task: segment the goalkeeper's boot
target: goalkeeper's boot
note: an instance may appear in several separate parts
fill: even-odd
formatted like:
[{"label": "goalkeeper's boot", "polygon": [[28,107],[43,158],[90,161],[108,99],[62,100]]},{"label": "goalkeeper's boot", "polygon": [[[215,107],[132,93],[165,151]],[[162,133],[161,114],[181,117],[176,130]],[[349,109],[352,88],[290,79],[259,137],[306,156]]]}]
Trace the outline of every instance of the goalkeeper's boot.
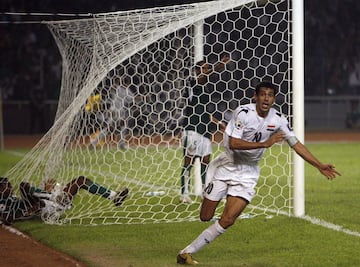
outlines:
[{"label": "goalkeeper's boot", "polygon": [[187,265],[197,265],[200,263],[194,259],[190,253],[181,253],[177,255],[177,262],[178,264]]},{"label": "goalkeeper's boot", "polygon": [[123,202],[126,198],[127,197],[129,192],[128,188],[125,188],[124,190],[118,193],[117,194],[113,201],[116,207],[117,206],[121,206]]}]

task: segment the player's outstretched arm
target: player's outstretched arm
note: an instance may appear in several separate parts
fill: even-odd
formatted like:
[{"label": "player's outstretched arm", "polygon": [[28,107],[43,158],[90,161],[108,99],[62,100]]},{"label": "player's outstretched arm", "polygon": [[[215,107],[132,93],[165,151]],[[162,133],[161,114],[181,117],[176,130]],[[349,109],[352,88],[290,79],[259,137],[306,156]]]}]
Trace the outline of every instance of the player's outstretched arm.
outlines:
[{"label": "player's outstretched arm", "polygon": [[301,142],[297,142],[292,148],[296,151],[297,154],[310,164],[317,168],[321,173],[323,175],[328,179],[331,180],[335,178],[342,175],[339,172],[335,170],[335,167],[331,164],[324,164],[319,161]]},{"label": "player's outstretched arm", "polygon": [[264,142],[250,142],[239,138],[231,137],[229,139],[229,148],[231,149],[244,150],[248,150],[262,148],[268,148],[275,144],[283,141],[285,136],[284,135],[281,131],[279,131],[270,136],[270,138]]}]

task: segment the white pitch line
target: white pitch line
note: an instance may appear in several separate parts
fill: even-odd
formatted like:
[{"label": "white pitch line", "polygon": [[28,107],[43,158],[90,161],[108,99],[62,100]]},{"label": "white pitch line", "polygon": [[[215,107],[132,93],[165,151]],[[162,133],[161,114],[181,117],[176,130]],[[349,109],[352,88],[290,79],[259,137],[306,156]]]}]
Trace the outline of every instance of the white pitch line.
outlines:
[{"label": "white pitch line", "polygon": [[306,215],[300,218],[303,219],[312,223],[335,231],[342,232],[349,235],[360,237],[360,233],[349,229],[343,228],[342,226],[333,224],[334,223],[327,222],[323,220]]},{"label": "white pitch line", "polygon": [[20,157],[24,157],[26,154],[22,152],[20,152],[13,150],[5,150],[4,152],[14,156]]},{"label": "white pitch line", "polygon": [[[335,231],[342,232],[346,234],[358,237],[360,237],[360,232],[359,232],[344,228],[343,226],[334,224],[330,222],[325,221],[318,218],[310,217],[312,216],[304,215],[306,216],[299,217],[295,217],[296,218],[302,219],[308,221],[313,224],[321,226]],[[293,217],[295,216],[287,214],[286,212],[273,210],[271,209],[269,209],[265,211],[267,211],[271,213],[278,214],[286,216],[291,216]],[[265,210],[256,207],[252,207],[256,209]]]},{"label": "white pitch line", "polygon": [[24,234],[20,231],[10,226],[7,226],[3,224],[0,226],[4,227],[2,228],[13,234],[20,236],[24,238],[29,239],[29,237]]},{"label": "white pitch line", "polygon": [[[0,224],[0,228],[1,227],[6,230],[12,234],[14,234],[22,238],[30,240],[33,244],[37,246],[42,245],[47,246],[39,242],[27,235],[18,230],[13,227],[2,224]],[[73,259],[67,255],[60,252],[52,248],[48,248],[54,252],[52,253],[59,255],[67,261],[71,262],[71,263],[76,265],[73,266],[80,266],[80,264],[78,263]]]}]

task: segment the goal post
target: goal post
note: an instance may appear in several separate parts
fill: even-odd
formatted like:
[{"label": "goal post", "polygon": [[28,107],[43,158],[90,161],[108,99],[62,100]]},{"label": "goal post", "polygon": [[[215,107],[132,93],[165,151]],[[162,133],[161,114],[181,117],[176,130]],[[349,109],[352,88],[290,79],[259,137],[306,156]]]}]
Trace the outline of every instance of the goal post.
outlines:
[{"label": "goal post", "polygon": [[[280,110],[292,121],[296,122],[292,100],[296,97],[292,89],[295,84],[295,60],[295,42],[302,41],[293,38],[292,25],[292,8],[290,0],[220,0],[191,4],[98,14],[86,19],[46,22],[55,39],[62,57],[62,82],[58,108],[54,125],[24,159],[7,174],[19,184],[23,180],[39,185],[51,178],[64,185],[73,178],[84,175],[97,184],[115,191],[129,188],[129,196],[121,207],[114,206],[112,201],[82,190],[77,194],[71,209],[65,211],[55,223],[84,224],[108,224],[198,221],[198,211],[201,199],[199,192],[199,164],[193,169],[190,181],[192,204],[179,202],[181,188],[180,179],[183,162],[183,151],[181,145],[181,134],[187,100],[186,90],[196,62],[203,60],[214,66],[220,60],[224,52],[231,57],[224,70],[212,72],[202,90],[208,101],[202,104],[202,110],[220,120],[228,121],[230,113],[240,104],[252,102],[254,84],[262,80],[270,80],[279,87],[276,108]],[[294,183],[294,156],[287,145],[277,145],[268,150],[262,163],[262,172],[256,196],[245,212],[252,215],[293,214],[295,187],[302,183]],[[222,151],[221,138],[214,137],[212,159]],[[221,136],[212,125],[205,125],[214,132],[214,136]]]},{"label": "goal post", "polygon": [[[292,33],[293,41],[293,97],[294,101],[293,105],[294,113],[293,127],[298,139],[304,144],[304,124],[305,120],[304,115],[304,0],[293,0],[293,35]],[[293,213],[295,216],[300,217],[305,215],[305,190],[304,163],[303,159],[294,152],[294,209]]]}]

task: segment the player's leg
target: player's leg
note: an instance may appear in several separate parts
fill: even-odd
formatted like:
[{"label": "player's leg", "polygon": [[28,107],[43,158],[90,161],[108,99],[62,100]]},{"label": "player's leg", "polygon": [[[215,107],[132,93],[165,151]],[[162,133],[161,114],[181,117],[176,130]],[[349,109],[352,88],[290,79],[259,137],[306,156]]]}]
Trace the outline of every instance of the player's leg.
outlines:
[{"label": "player's leg", "polygon": [[193,158],[187,155],[185,155],[186,152],[184,151],[184,161],[181,172],[181,192],[183,199],[182,203],[183,202],[186,202],[186,198],[189,198],[189,189],[190,177],[192,166]]},{"label": "player's leg", "polygon": [[197,133],[198,142],[199,144],[197,148],[197,155],[200,156],[200,167],[201,177],[202,187],[205,188],[206,184],[206,176],[208,165],[209,165],[212,152],[212,144],[210,139],[202,135],[198,134]]},{"label": "player's leg", "polygon": [[206,155],[201,158],[201,177],[203,188],[206,186],[206,173],[208,165],[210,162],[210,156],[211,158],[210,154]]},{"label": "player's leg", "polygon": [[[245,199],[237,197],[229,196],[228,195],[224,211],[220,219],[215,221],[215,223],[211,225],[206,229],[189,245],[180,252],[177,257],[177,263],[183,264],[194,265],[198,263],[197,261],[193,259],[192,254],[197,252],[205,246],[215,240],[219,236],[223,234],[229,226],[230,226],[234,223],[236,219],[246,207],[248,203]],[[201,220],[206,221],[210,220],[213,216],[219,201],[212,201],[204,198],[201,210]]]},{"label": "player's leg", "polygon": [[[190,244],[182,250],[181,250],[177,256],[177,263],[182,264],[191,265],[195,265],[199,263],[191,255],[195,253],[212,241],[218,236],[226,231],[219,224],[217,220],[216,222],[203,231],[194,241]],[[201,221],[208,221],[212,219],[215,211],[220,201],[214,201],[204,198],[202,202],[200,216]]]},{"label": "player's leg", "polygon": [[121,149],[125,150],[127,149],[126,142],[125,143],[127,132],[126,121],[123,119],[121,119],[119,125],[119,133],[118,148]]},{"label": "player's leg", "polygon": [[189,195],[189,188],[191,171],[194,159],[195,146],[192,139],[191,131],[184,131],[182,137],[183,157],[184,157],[183,161],[183,165],[181,171],[181,191],[180,202],[185,203],[192,203],[191,199]]},{"label": "player's leg", "polygon": [[13,189],[11,184],[8,179],[9,178],[4,177],[0,177],[0,199],[5,199],[12,195],[13,193]]},{"label": "player's leg", "polygon": [[66,185],[63,191],[68,194],[69,197],[71,202],[81,188],[82,189],[83,189],[91,193],[91,194],[95,194],[114,201],[114,204],[119,207],[128,195],[128,190],[127,188],[124,190],[120,192],[116,192],[96,183],[89,179],[83,176],[79,176],[79,177],[73,180]]},{"label": "player's leg", "polygon": [[249,202],[245,199],[241,197],[235,196],[228,196],[226,202],[224,210],[219,221],[220,226],[225,229],[226,229],[234,224],[236,220],[241,214],[248,204]]},{"label": "player's leg", "polygon": [[[226,231],[220,225],[217,219],[214,224],[211,225],[200,234],[195,240],[182,250],[179,253],[177,257],[177,262],[180,264],[194,265],[199,263],[193,259],[192,254],[197,252],[220,235]],[[221,199],[226,195],[227,189],[227,184],[224,182],[216,180],[212,180],[204,191],[205,194],[201,205],[200,214],[200,219],[203,221],[208,221],[212,219],[215,213],[217,207]]]}]

